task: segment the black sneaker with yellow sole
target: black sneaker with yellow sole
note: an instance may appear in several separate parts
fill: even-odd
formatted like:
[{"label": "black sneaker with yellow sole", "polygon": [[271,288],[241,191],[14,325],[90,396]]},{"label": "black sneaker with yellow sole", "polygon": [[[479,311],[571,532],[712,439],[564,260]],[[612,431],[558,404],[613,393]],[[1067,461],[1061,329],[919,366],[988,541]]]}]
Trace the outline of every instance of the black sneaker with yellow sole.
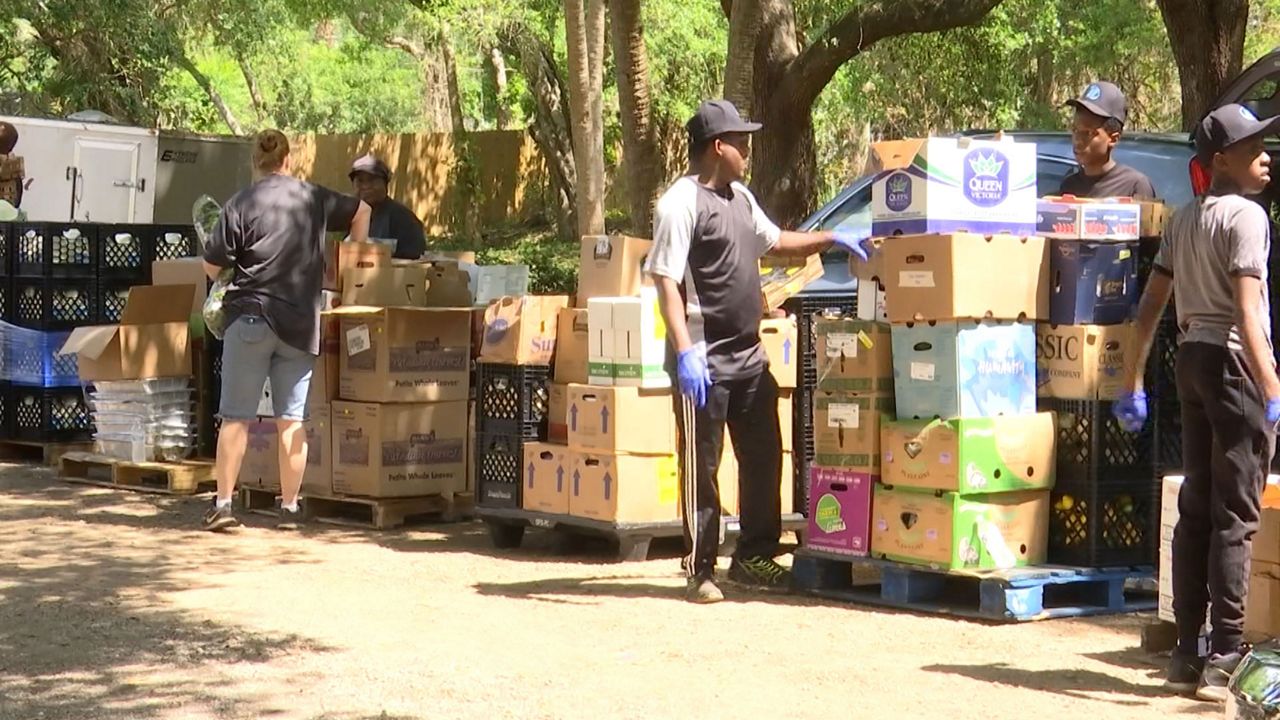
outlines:
[{"label": "black sneaker with yellow sole", "polygon": [[791,572],[771,558],[763,557],[741,558],[735,558],[730,565],[728,576],[730,581],[736,584],[753,588],[773,590],[785,590],[791,587]]}]

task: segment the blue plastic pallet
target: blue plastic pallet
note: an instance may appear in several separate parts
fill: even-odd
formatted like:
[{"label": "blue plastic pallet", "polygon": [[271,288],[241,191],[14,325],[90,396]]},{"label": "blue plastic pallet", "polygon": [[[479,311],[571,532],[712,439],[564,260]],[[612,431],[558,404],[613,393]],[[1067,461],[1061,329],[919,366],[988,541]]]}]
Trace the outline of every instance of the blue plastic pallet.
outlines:
[{"label": "blue plastic pallet", "polygon": [[[842,601],[935,614],[958,616],[997,622],[1023,622],[1054,618],[1126,613],[1153,610],[1157,607],[1157,597],[1148,590],[1131,590],[1127,587],[1155,577],[1152,567],[1097,569],[1059,566],[1044,566],[995,571],[945,571],[869,558],[850,557],[807,549],[796,551],[793,568],[795,588],[800,592]],[[855,566],[860,577],[870,571],[878,572],[879,580],[855,580]]]}]

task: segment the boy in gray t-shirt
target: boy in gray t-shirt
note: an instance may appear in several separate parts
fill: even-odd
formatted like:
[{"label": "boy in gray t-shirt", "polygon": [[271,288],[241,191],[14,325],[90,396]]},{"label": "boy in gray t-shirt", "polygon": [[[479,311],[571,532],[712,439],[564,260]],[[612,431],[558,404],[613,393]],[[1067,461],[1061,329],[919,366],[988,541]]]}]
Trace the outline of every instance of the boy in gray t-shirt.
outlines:
[{"label": "boy in gray t-shirt", "polygon": [[[1141,382],[1155,327],[1172,293],[1182,339],[1176,356],[1176,381],[1181,410],[1185,479],[1179,497],[1180,518],[1173,539],[1173,595],[1179,643],[1168,670],[1166,688],[1210,700],[1225,701],[1227,681],[1243,656],[1243,626],[1252,540],[1259,521],[1261,495],[1273,451],[1276,424],[1280,419],[1280,388],[1271,341],[1268,278],[1270,223],[1262,207],[1244,197],[1262,192],[1270,182],[1269,161],[1262,138],[1276,132],[1280,117],[1261,122],[1243,105],[1228,105],[1210,113],[1196,130],[1196,153],[1214,174],[1211,191],[1177,211],[1168,226],[1140,305],[1138,319],[1139,353],[1135,363],[1126,368],[1127,389],[1112,408],[1117,418],[1130,432],[1140,430],[1148,414]],[[1206,662],[1197,653],[1207,605],[1211,606],[1211,654]]]}]

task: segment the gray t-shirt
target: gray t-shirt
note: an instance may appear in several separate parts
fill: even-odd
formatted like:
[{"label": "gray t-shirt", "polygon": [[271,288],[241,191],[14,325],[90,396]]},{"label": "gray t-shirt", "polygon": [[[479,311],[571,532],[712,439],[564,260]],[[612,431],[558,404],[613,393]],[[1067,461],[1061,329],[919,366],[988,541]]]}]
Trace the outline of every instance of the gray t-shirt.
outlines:
[{"label": "gray t-shirt", "polygon": [[759,340],[759,327],[763,314],[759,259],[777,245],[781,231],[765,214],[746,187],[736,182],[719,191],[706,187],[690,176],[677,180],[657,202],[654,225],[654,244],[645,266],[646,272],[681,282],[687,305],[688,326],[693,344],[705,346],[712,380],[730,380],[751,377],[763,371],[767,361]]},{"label": "gray t-shirt", "polygon": [[1261,280],[1261,291],[1257,300],[1263,330],[1270,344],[1271,330],[1268,279],[1268,261],[1270,250],[1270,226],[1266,212],[1260,205],[1238,194],[1198,198],[1177,211],[1169,223],[1155,261],[1156,270],[1172,276],[1177,319],[1183,334],[1182,342],[1203,342],[1240,350],[1243,346],[1236,320],[1233,279],[1237,276],[1252,276]]},{"label": "gray t-shirt", "polygon": [[325,235],[328,230],[347,232],[359,205],[359,199],[283,175],[269,175],[233,196],[224,207],[203,255],[206,261],[219,267],[234,267],[234,276],[223,301],[228,325],[241,315],[261,315],[284,343],[313,354],[319,353],[319,322],[325,266]]}]

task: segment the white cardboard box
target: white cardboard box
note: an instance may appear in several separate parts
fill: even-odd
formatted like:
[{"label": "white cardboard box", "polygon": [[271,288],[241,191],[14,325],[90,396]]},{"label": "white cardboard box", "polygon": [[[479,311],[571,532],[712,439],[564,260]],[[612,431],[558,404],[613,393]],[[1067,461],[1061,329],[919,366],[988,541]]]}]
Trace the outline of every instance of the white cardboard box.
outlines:
[{"label": "white cardboard box", "polygon": [[614,381],[616,385],[649,388],[659,388],[670,387],[670,377],[664,370],[667,336],[666,327],[659,308],[656,288],[642,288],[640,297],[605,299],[613,304],[612,325],[614,329]]},{"label": "white cardboard box", "polygon": [[610,302],[611,298],[589,298],[588,303],[588,330],[589,334],[588,353],[588,384],[600,386],[613,386],[614,380],[615,334],[613,328],[613,315],[614,305]]}]

